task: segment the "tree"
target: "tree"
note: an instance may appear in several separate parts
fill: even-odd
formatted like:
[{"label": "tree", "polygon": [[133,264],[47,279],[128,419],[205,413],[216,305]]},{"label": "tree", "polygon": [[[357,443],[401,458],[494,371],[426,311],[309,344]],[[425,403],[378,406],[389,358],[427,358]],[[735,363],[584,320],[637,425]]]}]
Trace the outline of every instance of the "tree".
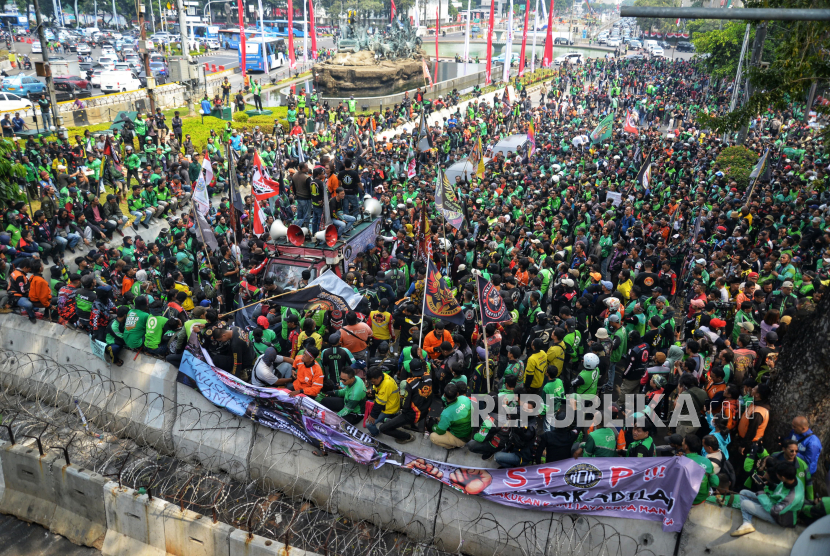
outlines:
[{"label": "tree", "polygon": [[570,10],[573,4],[573,0],[554,0],[554,10],[558,15],[562,15],[566,12]]},{"label": "tree", "polygon": [[18,162],[13,162],[12,154],[14,150],[14,143],[7,139],[0,139],[0,204],[10,206],[19,201],[26,200],[25,194],[19,185],[26,176],[26,168]]},{"label": "tree", "polygon": [[799,414],[806,416],[815,435],[821,440],[824,447],[813,482],[817,496],[827,496],[826,482],[827,466],[830,461],[830,412],[830,383],[827,379],[827,370],[830,366],[830,296],[824,295],[812,313],[800,314],[794,318],[784,338],[771,382],[772,396],[770,400],[771,420],[765,435],[768,450],[779,450],[778,438],[790,432],[792,419]]},{"label": "tree", "polygon": [[[707,54],[704,63],[713,77],[734,79],[745,33],[746,24],[741,22],[733,22],[725,25],[722,30],[715,29],[697,34],[692,40],[698,54]],[[750,42],[754,36],[754,32],[750,32]]]},{"label": "tree", "polygon": [[[827,45],[830,38],[830,21],[777,21],[768,23],[768,32],[764,46],[761,66],[748,69],[748,74],[753,90],[747,102],[729,114],[716,118],[705,114],[698,115],[698,124],[712,129],[717,133],[732,132],[741,128],[753,117],[770,109],[777,111],[803,110],[805,100],[813,83],[823,87],[830,81],[830,66],[828,62]],[[766,0],[762,3],[756,0],[747,2],[747,7],[763,7],[785,9],[830,9],[830,0]],[[729,73],[732,57],[724,56],[722,60],[711,61],[712,69]],[[822,129],[819,133],[825,144],[830,146],[830,127]],[[830,107],[816,105],[811,108],[821,114],[830,114]],[[753,23],[754,29],[760,23]]]},{"label": "tree", "polygon": [[[641,30],[645,31],[652,30],[663,32],[673,31],[676,28],[674,20],[649,18],[643,18],[637,17],[637,23]],[[634,0],[634,6],[641,7],[677,7],[679,4],[678,0]]]}]

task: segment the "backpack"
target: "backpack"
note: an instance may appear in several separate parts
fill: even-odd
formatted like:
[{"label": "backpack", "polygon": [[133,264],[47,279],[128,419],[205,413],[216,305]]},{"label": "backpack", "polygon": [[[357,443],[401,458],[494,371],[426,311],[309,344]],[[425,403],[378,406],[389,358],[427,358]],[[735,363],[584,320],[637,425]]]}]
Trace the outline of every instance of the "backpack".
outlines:
[{"label": "backpack", "polygon": [[737,479],[736,474],[734,468],[729,460],[725,458],[722,453],[720,462],[718,462],[722,473],[724,474],[731,484],[731,488],[737,484]]}]

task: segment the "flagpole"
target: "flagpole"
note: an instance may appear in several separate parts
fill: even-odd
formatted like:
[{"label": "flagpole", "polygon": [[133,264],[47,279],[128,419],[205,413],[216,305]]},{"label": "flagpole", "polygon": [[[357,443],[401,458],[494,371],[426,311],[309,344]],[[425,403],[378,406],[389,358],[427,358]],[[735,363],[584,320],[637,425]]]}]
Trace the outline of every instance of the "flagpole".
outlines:
[{"label": "flagpole", "polygon": [[422,316],[420,325],[419,340],[419,345],[418,350],[420,354],[422,348],[423,342],[423,329],[424,321],[426,317],[425,312],[426,299],[427,291],[427,284],[426,280],[428,279],[429,271],[429,264],[431,260],[428,255],[427,264],[427,273],[424,280],[424,284],[422,306]]},{"label": "flagpole", "polygon": [[309,286],[295,290],[289,291],[266,298],[260,300],[255,302],[236,309],[229,312],[225,313],[219,315],[220,318],[234,313],[242,309],[249,307],[277,298],[315,287],[316,285],[312,286]]},{"label": "flagpole", "polygon": [[[486,332],[486,325],[484,324],[483,313],[481,307],[481,303],[479,303],[479,312],[481,316],[482,329],[485,351],[485,369],[486,391],[489,395],[490,391],[490,374],[489,351],[489,347]],[[481,294],[478,280],[476,280],[476,285],[478,293],[478,298],[481,302]]]}]

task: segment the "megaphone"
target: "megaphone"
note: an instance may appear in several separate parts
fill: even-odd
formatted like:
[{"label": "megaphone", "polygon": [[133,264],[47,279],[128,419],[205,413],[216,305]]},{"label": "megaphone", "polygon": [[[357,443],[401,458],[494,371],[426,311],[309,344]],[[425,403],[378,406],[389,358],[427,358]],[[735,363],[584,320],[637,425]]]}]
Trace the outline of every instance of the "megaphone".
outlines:
[{"label": "megaphone", "polygon": [[319,242],[325,242],[329,247],[333,247],[336,243],[338,238],[337,229],[334,224],[331,224],[325,228],[327,229],[319,231],[315,235],[315,239]]},{"label": "megaphone", "polygon": [[270,231],[270,237],[276,242],[279,238],[286,237],[288,229],[280,219],[276,219],[271,226]]},{"label": "megaphone", "polygon": [[377,200],[371,197],[365,200],[364,209],[365,212],[373,217],[377,217],[381,214],[382,208],[381,203]]},{"label": "megaphone", "polygon": [[302,228],[297,225],[293,224],[287,228],[287,238],[290,243],[298,247],[303,245],[305,241],[305,235]]}]

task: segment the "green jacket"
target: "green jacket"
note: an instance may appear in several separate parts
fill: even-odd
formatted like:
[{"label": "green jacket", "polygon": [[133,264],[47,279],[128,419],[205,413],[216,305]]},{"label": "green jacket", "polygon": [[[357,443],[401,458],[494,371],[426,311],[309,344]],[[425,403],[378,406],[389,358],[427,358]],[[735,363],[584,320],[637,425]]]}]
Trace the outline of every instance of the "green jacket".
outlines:
[{"label": "green jacket", "polygon": [[804,505],[804,487],[801,481],[797,480],[793,489],[789,487],[781,481],[771,492],[769,487],[765,487],[764,492],[758,494],[758,501],[766,511],[770,513],[776,523],[783,527],[795,527],[798,513]]},{"label": "green jacket", "polygon": [[454,436],[462,440],[468,440],[472,433],[472,402],[467,396],[459,396],[456,400],[442,411],[439,422],[433,428],[433,432],[439,435],[449,432]]}]

